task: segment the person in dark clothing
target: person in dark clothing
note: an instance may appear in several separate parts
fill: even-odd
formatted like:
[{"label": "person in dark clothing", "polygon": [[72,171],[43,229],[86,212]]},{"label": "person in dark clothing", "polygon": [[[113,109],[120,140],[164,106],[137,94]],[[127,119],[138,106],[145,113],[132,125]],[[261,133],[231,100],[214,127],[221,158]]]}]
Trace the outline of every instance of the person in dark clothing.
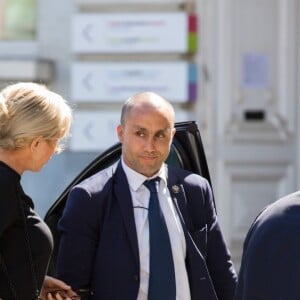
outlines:
[{"label": "person in dark clothing", "polygon": [[51,231],[34,210],[34,205],[32,199],[24,193],[20,182],[22,173],[27,170],[35,172],[39,171],[54,153],[61,150],[61,140],[68,135],[72,119],[72,111],[64,99],[56,93],[49,91],[45,86],[28,82],[26,83],[18,83],[8,86],[0,92],[0,235],[0,299],[7,300],[14,300],[19,299],[23,300],[44,299],[63,299],[57,293],[49,294],[54,289],[64,290],[68,300],[74,293],[70,287],[61,281],[46,275],[47,269],[53,246]]},{"label": "person in dark clothing", "polygon": [[238,279],[238,285],[236,291],[235,300],[296,300],[300,299],[300,286],[299,282],[300,272],[300,261],[299,257],[300,249],[300,243],[299,239],[300,233],[300,191],[287,195],[267,206],[257,217],[251,226],[244,242],[243,254]]}]

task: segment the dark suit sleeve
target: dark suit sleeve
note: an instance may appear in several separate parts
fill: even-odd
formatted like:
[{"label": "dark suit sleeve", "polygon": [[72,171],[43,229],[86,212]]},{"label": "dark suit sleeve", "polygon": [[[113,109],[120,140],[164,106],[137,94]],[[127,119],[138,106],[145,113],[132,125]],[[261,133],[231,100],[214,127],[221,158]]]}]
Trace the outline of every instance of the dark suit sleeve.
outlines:
[{"label": "dark suit sleeve", "polygon": [[57,262],[57,277],[63,280],[74,288],[90,287],[91,282],[90,282],[93,271],[93,264],[99,238],[99,232],[101,232],[101,224],[99,221],[99,217],[101,214],[101,208],[96,200],[97,197],[91,195],[89,191],[81,187],[75,187],[70,193],[61,219],[58,226],[61,237]]},{"label": "dark suit sleeve", "polygon": [[[205,257],[208,270],[215,290],[219,300],[232,300],[233,298],[237,280],[237,276],[232,263],[230,254],[221,231],[218,221],[213,199],[213,194],[210,186],[207,180],[195,176],[194,178],[190,178],[189,199],[193,199],[194,202],[191,206],[192,209],[190,213],[192,217],[194,229],[201,230],[202,236],[205,230],[206,232],[206,238],[205,245],[199,246],[200,250]],[[198,206],[198,210],[194,208]]]}]

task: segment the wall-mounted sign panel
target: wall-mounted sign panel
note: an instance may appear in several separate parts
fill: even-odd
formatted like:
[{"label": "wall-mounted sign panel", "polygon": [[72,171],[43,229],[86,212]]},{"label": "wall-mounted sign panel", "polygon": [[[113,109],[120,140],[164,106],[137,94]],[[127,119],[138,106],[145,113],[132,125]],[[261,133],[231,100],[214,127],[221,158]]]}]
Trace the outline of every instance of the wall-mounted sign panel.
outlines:
[{"label": "wall-mounted sign panel", "polygon": [[186,3],[186,0],[74,0],[75,3],[79,5],[96,4],[121,4],[173,4]]},{"label": "wall-mounted sign panel", "polygon": [[197,97],[197,69],[196,65],[181,61],[182,62],[125,62],[107,63],[91,62],[73,63],[71,71],[71,97],[74,102],[122,102],[129,97],[139,92],[148,91],[156,92],[172,102],[180,102],[195,101]]},{"label": "wall-mounted sign panel", "polygon": [[14,59],[0,58],[0,81],[11,81],[9,80],[18,81],[40,81],[47,82],[52,79],[53,71],[53,65],[52,61],[32,59]]},{"label": "wall-mounted sign panel", "polygon": [[72,26],[72,50],[76,53],[153,53],[180,53],[195,52],[197,49],[196,31],[197,33],[197,20],[195,15],[189,15],[184,12],[156,13],[142,13],[83,13],[74,16]]},{"label": "wall-mounted sign panel", "polygon": [[72,127],[72,133],[70,143],[70,150],[75,151],[102,151],[111,146],[118,141],[116,130],[117,125],[119,124],[120,116],[120,112],[116,111],[109,111],[78,111],[74,113],[74,121]]},{"label": "wall-mounted sign panel", "polygon": [[[105,111],[78,111],[74,113],[74,122],[72,128],[72,134],[69,147],[71,151],[95,151],[100,152],[106,149],[111,146],[118,141],[116,130],[116,128],[120,121],[120,111],[107,110]],[[185,121],[191,120],[188,112],[186,111],[176,109],[176,122]]]}]

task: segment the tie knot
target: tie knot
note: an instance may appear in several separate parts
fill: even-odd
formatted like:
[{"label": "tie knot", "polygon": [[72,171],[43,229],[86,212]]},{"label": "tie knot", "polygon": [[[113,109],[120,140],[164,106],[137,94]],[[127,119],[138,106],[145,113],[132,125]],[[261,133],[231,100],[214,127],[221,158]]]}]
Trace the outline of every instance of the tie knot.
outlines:
[{"label": "tie knot", "polygon": [[151,192],[156,192],[157,194],[158,190],[158,186],[160,179],[159,177],[156,177],[150,180],[146,180],[144,183],[144,184],[150,191]]}]

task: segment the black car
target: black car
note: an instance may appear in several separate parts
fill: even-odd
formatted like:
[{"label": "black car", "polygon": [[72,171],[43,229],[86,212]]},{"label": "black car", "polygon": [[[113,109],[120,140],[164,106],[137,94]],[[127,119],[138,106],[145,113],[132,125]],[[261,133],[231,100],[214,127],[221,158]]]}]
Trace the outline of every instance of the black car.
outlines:
[{"label": "black car", "polygon": [[[203,146],[199,129],[196,122],[192,121],[175,123],[176,133],[172,143],[170,155],[167,160],[168,164],[176,165],[205,177],[211,184],[209,171]],[[51,229],[54,238],[55,246],[52,258],[49,268],[49,275],[54,274],[55,268],[55,264],[59,242],[59,235],[57,229],[57,223],[61,216],[67,199],[68,194],[71,188],[86,178],[109,166],[118,160],[121,154],[121,144],[117,143],[94,159],[71,183],[64,191],[51,207],[45,216],[45,221]]]}]

